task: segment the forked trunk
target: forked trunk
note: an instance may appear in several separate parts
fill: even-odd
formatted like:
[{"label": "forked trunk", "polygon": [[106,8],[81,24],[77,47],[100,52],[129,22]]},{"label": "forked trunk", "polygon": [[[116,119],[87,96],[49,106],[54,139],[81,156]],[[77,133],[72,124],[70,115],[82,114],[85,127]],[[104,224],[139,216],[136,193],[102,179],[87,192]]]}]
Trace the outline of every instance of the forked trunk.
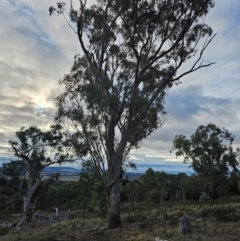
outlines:
[{"label": "forked trunk", "polygon": [[120,193],[119,178],[116,178],[116,179],[113,184],[109,189],[108,194],[108,227],[109,229],[113,229],[118,227],[121,225],[120,208]]},{"label": "forked trunk", "polygon": [[39,185],[39,181],[38,179],[34,186],[30,185],[30,182],[28,186],[28,190],[27,192],[23,197],[23,216],[18,226],[19,227],[23,225],[32,221],[33,214],[34,212],[37,199],[36,196],[34,199],[33,197],[35,192]]},{"label": "forked trunk", "polygon": [[113,121],[111,125],[109,127],[107,144],[108,154],[108,181],[107,194],[108,216],[108,227],[109,229],[113,229],[118,227],[121,225],[120,206],[120,184],[119,180],[120,176],[120,170],[123,159],[123,154],[127,144],[126,135],[121,134],[123,135],[122,136],[121,140],[117,148],[117,150],[114,150],[115,127],[116,127],[117,123]]},{"label": "forked trunk", "polygon": [[19,226],[23,225],[32,221],[33,214],[34,212],[37,199],[35,197],[33,200],[32,195],[29,195],[28,197],[27,193],[23,198],[23,203],[24,201],[23,208],[23,215],[21,220],[19,224],[17,225]]}]

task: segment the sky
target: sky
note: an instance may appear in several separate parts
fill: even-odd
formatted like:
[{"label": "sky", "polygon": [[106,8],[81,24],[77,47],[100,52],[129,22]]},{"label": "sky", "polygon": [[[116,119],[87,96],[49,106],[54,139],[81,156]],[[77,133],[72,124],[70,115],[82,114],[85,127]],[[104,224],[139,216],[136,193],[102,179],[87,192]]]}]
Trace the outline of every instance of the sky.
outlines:
[{"label": "sky", "polygon": [[[0,155],[0,165],[13,157],[7,141],[14,139],[14,133],[22,127],[37,126],[46,131],[52,123],[55,112],[54,98],[61,90],[58,81],[69,72],[73,62],[74,55],[81,52],[77,36],[68,26],[63,18],[55,16],[49,17],[48,9],[50,5],[54,5],[58,1],[50,0],[33,1],[29,0],[0,0],[0,7],[1,11],[0,18]],[[140,149],[132,151],[130,159],[138,164],[142,172],[149,166],[159,170],[188,171],[188,166],[182,164],[182,160],[170,152],[175,135],[182,134],[188,137],[193,134],[199,125],[206,125],[211,122],[220,127],[226,127],[235,137],[233,148],[240,147],[240,11],[240,0],[229,0],[227,1],[216,1],[216,5],[209,13],[205,22],[211,26],[217,35],[204,53],[204,63],[217,62],[210,67],[201,69],[181,79],[182,84],[171,88],[166,98],[166,108],[168,112],[167,118],[163,126],[144,140]]]}]

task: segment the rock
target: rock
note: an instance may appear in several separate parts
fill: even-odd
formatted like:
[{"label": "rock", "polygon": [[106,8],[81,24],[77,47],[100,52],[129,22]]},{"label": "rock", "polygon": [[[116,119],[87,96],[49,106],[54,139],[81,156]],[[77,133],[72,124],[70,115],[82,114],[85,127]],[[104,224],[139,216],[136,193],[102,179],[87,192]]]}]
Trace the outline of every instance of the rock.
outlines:
[{"label": "rock", "polygon": [[166,241],[168,240],[159,239],[161,238],[157,237],[156,236],[155,241]]}]

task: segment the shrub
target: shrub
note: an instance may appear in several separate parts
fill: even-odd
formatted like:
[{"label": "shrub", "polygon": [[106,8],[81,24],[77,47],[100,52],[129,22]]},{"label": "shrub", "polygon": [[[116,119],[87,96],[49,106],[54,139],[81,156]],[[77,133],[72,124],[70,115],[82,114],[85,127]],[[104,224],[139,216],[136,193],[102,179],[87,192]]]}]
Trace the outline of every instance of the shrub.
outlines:
[{"label": "shrub", "polygon": [[137,214],[136,217],[135,215],[136,221],[141,222],[146,220],[148,218],[146,216],[141,214]]},{"label": "shrub", "polygon": [[236,208],[234,207],[217,207],[213,209],[212,210],[212,216],[215,217],[217,222],[226,222],[237,221],[239,220],[239,216],[235,214],[236,210]]},{"label": "shrub", "polygon": [[124,218],[124,219],[126,223],[134,223],[136,221],[135,216],[131,215],[129,215]]},{"label": "shrub", "polygon": [[2,228],[1,226],[0,231],[0,236],[2,236],[6,234],[7,234],[8,230],[8,228],[4,227]]},{"label": "shrub", "polygon": [[200,198],[199,199],[200,201],[204,201],[207,200],[207,194],[205,192],[201,192]]}]

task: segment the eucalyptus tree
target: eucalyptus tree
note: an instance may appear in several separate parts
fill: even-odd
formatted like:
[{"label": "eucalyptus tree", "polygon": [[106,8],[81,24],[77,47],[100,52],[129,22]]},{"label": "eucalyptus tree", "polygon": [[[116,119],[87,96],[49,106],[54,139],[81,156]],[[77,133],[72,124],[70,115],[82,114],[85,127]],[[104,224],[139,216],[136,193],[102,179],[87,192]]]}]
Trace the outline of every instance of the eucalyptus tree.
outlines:
[{"label": "eucalyptus tree", "polygon": [[[203,63],[203,54],[214,37],[212,29],[204,21],[205,17],[214,4],[213,0],[116,0],[99,0],[92,4],[86,0],[79,0],[79,7],[70,0],[69,22],[64,14],[65,3],[59,2],[56,7],[50,6],[49,11],[50,15],[63,15],[77,36],[83,54],[75,56],[74,63],[70,73],[65,75],[60,82],[65,89],[63,93],[57,97],[57,104],[58,110],[56,120],[68,128],[70,132],[75,131],[79,137],[84,139],[88,146],[90,158],[105,188],[108,202],[108,228],[115,228],[121,224],[120,209],[120,203],[119,172],[131,149],[140,147],[142,140],[163,124],[165,115],[164,101],[167,91],[175,84],[179,84],[182,77],[201,68],[209,66],[214,63]],[[183,69],[184,64],[193,57],[193,62]],[[108,168],[108,177],[104,179],[102,174]]]},{"label": "eucalyptus tree", "polygon": [[[24,166],[26,174],[21,172],[22,177],[26,176],[27,186],[24,190],[23,197],[23,216],[19,224],[19,226],[27,223],[31,221],[37,200],[36,190],[37,190],[40,184],[42,178],[41,173],[45,167],[55,164],[60,164],[67,161],[71,161],[69,153],[63,147],[63,136],[56,127],[52,127],[50,131],[43,132],[38,127],[32,126],[33,127],[26,128],[22,127],[19,131],[16,132],[16,139],[9,141],[12,148],[13,153],[17,158],[16,163],[23,168]],[[20,184],[20,188],[22,191],[22,184]],[[22,165],[19,165],[21,161]]]},{"label": "eucalyptus tree", "polygon": [[157,190],[159,191],[160,195],[159,194],[160,198],[159,197],[160,201],[161,206],[163,202],[163,198],[166,196],[168,188],[167,185],[168,187],[168,174],[163,171],[159,172],[158,170],[156,173],[155,171],[155,177]]},{"label": "eucalyptus tree", "polygon": [[238,166],[239,147],[234,152],[232,145],[234,138],[235,137],[224,128],[220,128],[215,125],[210,123],[206,126],[201,125],[197,129],[195,133],[188,139],[183,135],[177,135],[173,142],[173,147],[176,151],[176,156],[184,156],[184,163],[190,163],[192,168],[199,176],[203,178],[208,193],[212,199],[216,198],[217,188],[228,178],[230,173],[239,173]]},{"label": "eucalyptus tree", "polygon": [[180,173],[176,175],[176,180],[178,183],[179,187],[181,191],[183,201],[187,200],[186,199],[186,191],[187,181],[188,177],[187,177],[186,173]]},{"label": "eucalyptus tree", "polygon": [[3,163],[2,171],[4,175],[8,178],[8,181],[13,188],[21,192],[21,191],[23,187],[24,178],[23,178],[25,173],[26,173],[27,168],[27,164],[23,162],[21,161],[23,160],[12,160],[9,162]]}]

